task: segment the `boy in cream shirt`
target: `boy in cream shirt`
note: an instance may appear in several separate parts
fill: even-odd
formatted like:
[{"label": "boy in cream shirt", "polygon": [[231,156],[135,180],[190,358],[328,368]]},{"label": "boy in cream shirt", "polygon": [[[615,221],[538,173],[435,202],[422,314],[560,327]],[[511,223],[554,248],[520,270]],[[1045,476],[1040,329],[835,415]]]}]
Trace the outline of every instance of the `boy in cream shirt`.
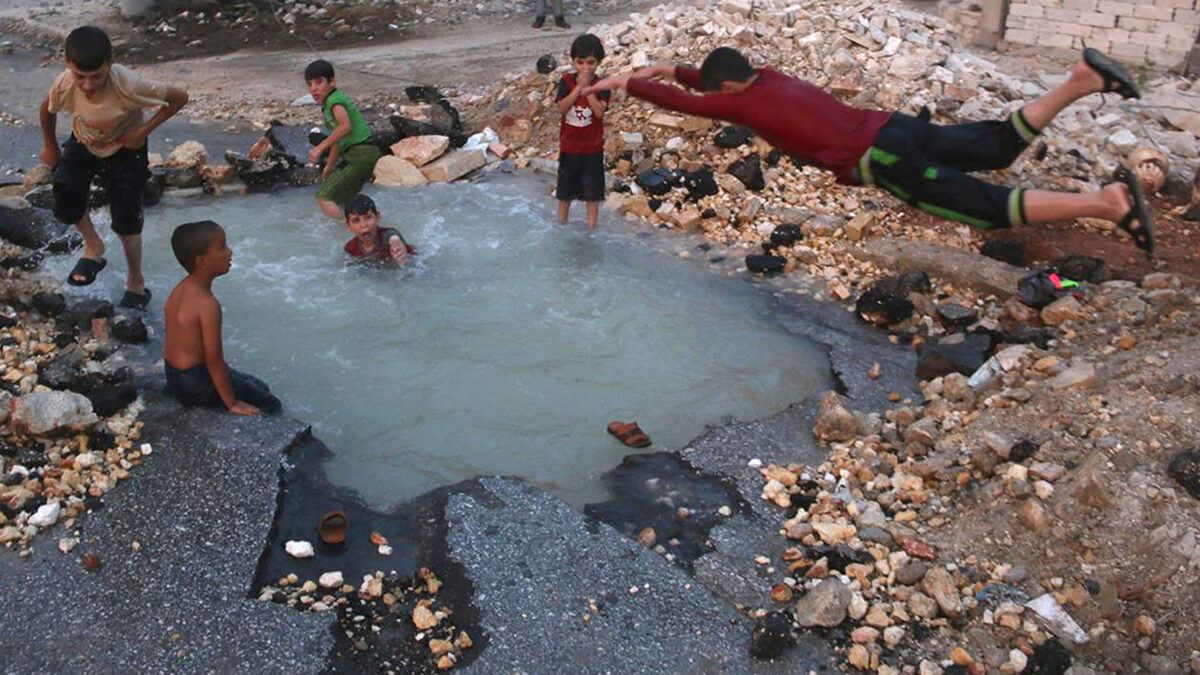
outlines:
[{"label": "boy in cream shirt", "polygon": [[[103,244],[87,214],[91,181],[98,174],[108,179],[113,230],[120,237],[128,267],[125,293],[120,306],[143,309],[150,300],[150,290],[145,288],[141,270],[142,193],[148,176],[147,135],[179,111],[189,98],[185,90],[144,79],[129,69],[113,63],[111,42],[100,28],[85,26],[70,32],[65,45],[66,69],[56,78],[39,112],[44,138],[41,160],[55,169],[53,188],[56,218],[75,225],[85,241],[85,251],[67,279],[71,285],[88,286],[106,265]],[[71,134],[60,150],[56,138],[56,116],[60,111],[72,114]],[[147,122],[143,112],[146,107],[159,109]]]}]

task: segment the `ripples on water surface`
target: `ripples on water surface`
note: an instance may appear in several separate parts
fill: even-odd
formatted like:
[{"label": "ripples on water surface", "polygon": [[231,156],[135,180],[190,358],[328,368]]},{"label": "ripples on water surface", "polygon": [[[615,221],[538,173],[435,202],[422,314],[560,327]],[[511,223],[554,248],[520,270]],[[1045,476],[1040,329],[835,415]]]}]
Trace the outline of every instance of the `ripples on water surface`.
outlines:
[{"label": "ripples on water surface", "polygon": [[[698,261],[681,261],[652,240],[634,237],[623,223],[604,215],[600,232],[587,233],[580,204],[569,226],[554,223],[554,201],[531,179],[510,179],[408,191],[371,190],[387,225],[399,228],[421,252],[417,266],[399,271],[347,266],[341,247],[351,234],[319,214],[311,190],[220,199],[170,200],[147,212],[146,266],[157,324],[165,296],[183,274],[168,248],[171,228],[188,220],[213,219],[225,226],[234,255],[233,270],[213,286],[225,309],[225,352],[230,365],[265,378],[283,399],[288,413],[309,422],[338,456],[328,466],[332,481],[359,490],[368,500],[382,506],[478,474],[518,474],[578,505],[606,497],[596,479],[629,452],[604,431],[611,419],[637,420],[656,442],[649,450],[678,448],[711,424],[767,416],[829,384],[824,351],[783,331],[771,316],[771,297],[748,284],[711,273]],[[96,287],[116,298],[124,268],[117,242],[104,225],[111,264]],[[65,274],[71,262],[62,257],[54,262],[55,273]]]}]

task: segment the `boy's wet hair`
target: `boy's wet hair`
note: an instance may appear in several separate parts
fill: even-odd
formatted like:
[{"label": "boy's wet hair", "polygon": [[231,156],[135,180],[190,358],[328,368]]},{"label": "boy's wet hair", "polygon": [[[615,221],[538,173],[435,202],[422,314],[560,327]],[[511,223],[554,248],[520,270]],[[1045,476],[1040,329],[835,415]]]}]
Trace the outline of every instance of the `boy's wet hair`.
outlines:
[{"label": "boy's wet hair", "polygon": [[92,26],[82,26],[71,31],[65,42],[65,58],[79,70],[85,72],[90,72],[98,70],[112,59],[112,47],[110,39],[102,29]]},{"label": "boy's wet hair", "polygon": [[719,47],[711,52],[705,59],[700,70],[700,85],[704,91],[718,91],[722,83],[727,81],[744,82],[751,78],[755,72],[749,61],[738,51],[729,47]]},{"label": "boy's wet hair", "polygon": [[207,252],[209,245],[222,231],[221,226],[216,222],[209,220],[186,223],[178,226],[173,232],[171,239],[171,247],[178,262],[190,273],[194,271],[195,262],[197,257]]},{"label": "boy's wet hair", "polygon": [[332,80],[335,75],[334,69],[331,63],[325,60],[321,59],[312,62],[307,65],[304,71],[304,78],[306,83],[319,78],[323,78],[327,80]]},{"label": "boy's wet hair", "polygon": [[582,59],[590,57],[595,57],[598,63],[603,60],[606,54],[602,42],[596,35],[590,33],[586,33],[577,37],[572,43],[570,50],[570,55],[571,59]]},{"label": "boy's wet hair", "polygon": [[376,205],[372,199],[366,195],[362,194],[358,194],[348,200],[344,207],[344,216],[348,220],[351,215],[365,215],[369,213],[379,213]]}]

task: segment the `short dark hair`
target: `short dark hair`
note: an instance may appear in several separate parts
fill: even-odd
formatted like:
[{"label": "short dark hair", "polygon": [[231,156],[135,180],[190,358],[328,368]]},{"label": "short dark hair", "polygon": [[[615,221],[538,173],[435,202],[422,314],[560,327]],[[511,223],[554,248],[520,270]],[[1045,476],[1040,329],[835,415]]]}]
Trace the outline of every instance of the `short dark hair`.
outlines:
[{"label": "short dark hair", "polygon": [[362,215],[369,213],[379,213],[376,205],[370,197],[364,194],[357,194],[346,202],[344,209],[344,217],[348,220],[351,214]]},{"label": "short dark hair", "polygon": [[753,76],[755,72],[749,61],[738,51],[729,47],[720,47],[713,50],[705,59],[700,70],[700,85],[704,91],[718,91],[722,83],[728,81],[745,82]]},{"label": "short dark hair", "polygon": [[207,252],[209,245],[222,230],[219,224],[210,220],[183,223],[174,229],[171,239],[171,247],[178,262],[190,273],[194,270],[195,262],[197,257]]},{"label": "short dark hair", "polygon": [[323,59],[319,59],[312,62],[307,65],[304,71],[304,75],[305,83],[319,78],[323,78],[327,80],[332,80],[335,76],[333,65],[329,62]]},{"label": "short dark hair", "polygon": [[81,71],[89,72],[98,70],[112,59],[112,47],[110,39],[102,29],[92,26],[82,26],[71,31],[65,42],[65,58]]},{"label": "short dark hair", "polygon": [[598,62],[602,61],[606,55],[602,42],[596,35],[590,33],[586,33],[577,37],[572,43],[570,50],[570,57],[573,59],[580,59],[590,57],[595,57]]}]

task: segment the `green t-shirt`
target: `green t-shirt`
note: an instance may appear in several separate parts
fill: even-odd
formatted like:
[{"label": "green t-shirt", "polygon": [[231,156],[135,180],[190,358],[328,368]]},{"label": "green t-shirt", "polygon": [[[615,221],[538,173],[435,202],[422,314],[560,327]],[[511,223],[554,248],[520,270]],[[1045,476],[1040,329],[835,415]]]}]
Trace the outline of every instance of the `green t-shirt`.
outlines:
[{"label": "green t-shirt", "polygon": [[351,125],[351,132],[339,140],[339,149],[344,152],[351,147],[367,141],[371,136],[371,131],[361,114],[351,99],[339,89],[335,89],[326,99],[324,103],[323,114],[326,125],[332,133],[336,130],[338,123],[333,113],[334,106],[339,105],[343,106],[349,118]]}]

